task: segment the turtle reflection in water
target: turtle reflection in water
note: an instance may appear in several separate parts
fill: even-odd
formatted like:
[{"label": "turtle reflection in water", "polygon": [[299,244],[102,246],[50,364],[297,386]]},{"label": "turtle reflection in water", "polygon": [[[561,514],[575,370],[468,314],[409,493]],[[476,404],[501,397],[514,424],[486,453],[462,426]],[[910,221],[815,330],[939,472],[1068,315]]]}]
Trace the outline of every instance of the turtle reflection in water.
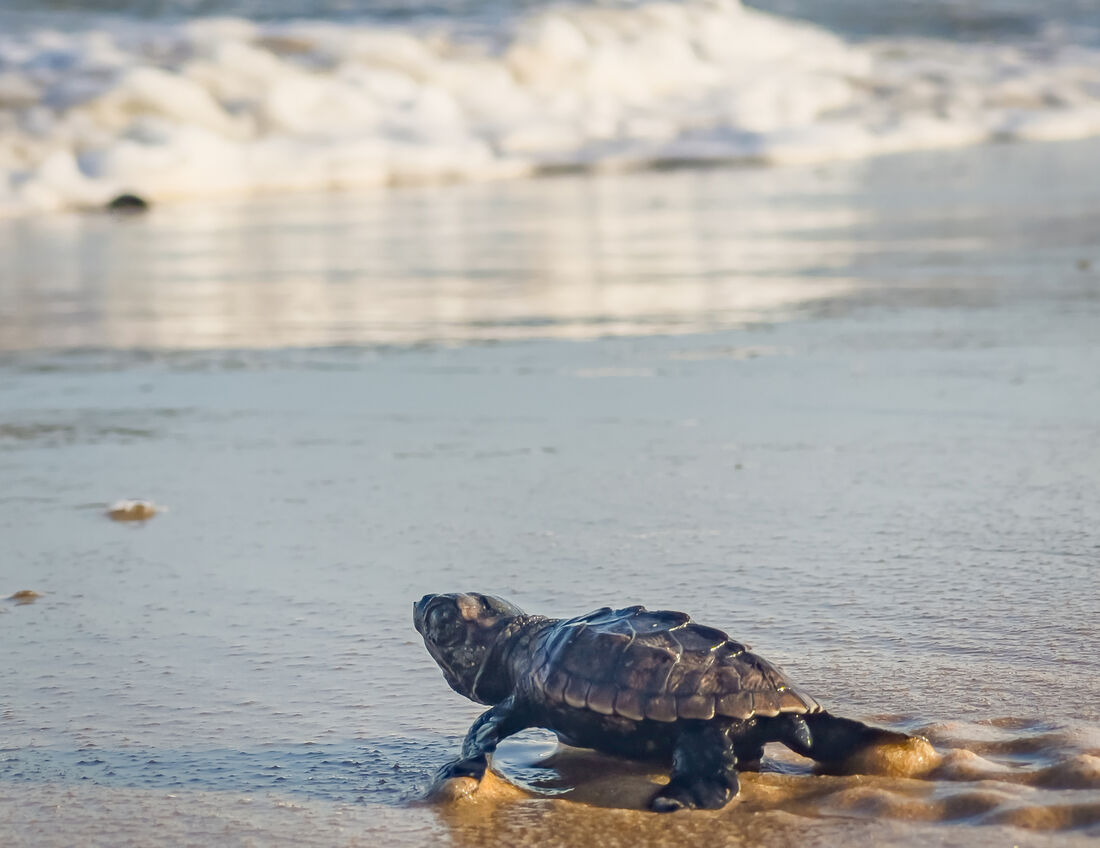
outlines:
[{"label": "turtle reflection in water", "polygon": [[427,595],[414,605],[414,624],[451,687],[461,695],[491,707],[473,723],[463,743],[461,757],[442,768],[436,778],[484,778],[490,756],[501,740],[526,728],[539,727],[553,731],[562,743],[626,757],[671,762],[671,780],[650,799],[650,809],[663,812],[687,808],[720,809],[739,792],[738,770],[758,767],[766,742],[781,742],[797,753],[826,764],[837,764],[875,745],[908,742],[911,737],[829,714],[812,698],[793,686],[776,667],[716,629],[695,623],[687,614],[634,606],[616,610],[604,608],[566,621],[530,615],[500,598],[475,593]]}]

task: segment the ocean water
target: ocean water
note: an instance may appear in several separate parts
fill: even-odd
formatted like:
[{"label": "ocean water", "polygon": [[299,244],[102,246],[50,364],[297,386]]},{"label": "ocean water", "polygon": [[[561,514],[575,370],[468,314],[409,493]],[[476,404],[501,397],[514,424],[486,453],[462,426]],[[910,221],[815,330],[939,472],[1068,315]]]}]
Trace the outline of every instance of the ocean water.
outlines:
[{"label": "ocean water", "polygon": [[[747,7],[824,26],[848,36],[887,35],[924,35],[961,40],[1033,37],[1049,26],[1077,28],[1077,38],[1087,38],[1097,26],[1097,0],[1058,0],[1038,6],[1027,0],[901,0],[889,3],[873,3],[866,0],[749,0]],[[436,17],[489,21],[542,6],[562,5],[550,0],[528,0],[507,4],[490,0],[327,0],[292,2],[288,0],[9,0],[4,9],[14,22],[84,20],[108,17],[169,20],[200,16],[234,16],[257,20],[312,19],[398,21]],[[640,3],[606,0],[585,5],[626,8]]]},{"label": "ocean water", "polygon": [[[1097,656],[1100,471],[1100,183],[1093,175],[1096,141],[993,146],[781,168],[683,169],[181,203],[135,218],[68,213],[13,219],[0,231],[0,577],[0,835],[5,845],[649,845],[692,844],[1093,845],[1100,836],[1100,661]],[[493,591],[535,612],[570,616],[607,603],[684,609],[754,645],[835,712],[926,735],[944,761],[930,777],[822,776],[778,748],[727,811],[659,817],[636,809],[660,776],[630,764],[563,751],[538,732],[503,745],[497,762],[505,780],[468,803],[421,804],[431,772],[452,756],[478,708],[449,691],[411,626],[411,602],[427,591]],[[104,514],[115,499],[151,498],[162,510],[146,523],[115,523]]]},{"label": "ocean water", "polygon": [[907,3],[775,1],[755,7],[728,0],[604,4],[460,2],[452,4],[340,2],[302,4],[199,0],[189,2],[7,3],[0,13],[0,215],[100,206],[121,192],[133,192],[154,201],[466,180],[492,180],[572,170],[624,170],[699,163],[779,164],[861,158],[885,153],[1019,140],[1084,138],[1100,134],[1100,14],[1094,0],[1066,0],[1039,6],[1015,1]]}]

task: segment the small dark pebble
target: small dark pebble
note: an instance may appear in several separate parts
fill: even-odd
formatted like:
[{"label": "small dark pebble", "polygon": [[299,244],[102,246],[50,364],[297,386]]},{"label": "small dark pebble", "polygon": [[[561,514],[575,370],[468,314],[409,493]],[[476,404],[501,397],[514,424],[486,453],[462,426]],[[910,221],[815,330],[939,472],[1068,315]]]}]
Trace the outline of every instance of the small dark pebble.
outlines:
[{"label": "small dark pebble", "polygon": [[125,193],[117,196],[106,204],[106,209],[111,212],[127,214],[132,214],[144,212],[148,210],[149,204],[146,200],[139,196],[134,194]]}]

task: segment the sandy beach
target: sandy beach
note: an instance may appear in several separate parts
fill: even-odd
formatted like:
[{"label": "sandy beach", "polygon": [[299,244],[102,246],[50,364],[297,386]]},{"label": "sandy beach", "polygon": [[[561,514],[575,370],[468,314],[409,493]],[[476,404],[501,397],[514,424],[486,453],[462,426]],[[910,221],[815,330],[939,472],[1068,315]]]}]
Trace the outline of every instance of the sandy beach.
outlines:
[{"label": "sandy beach", "polygon": [[[1096,142],[985,147],[784,169],[697,169],[182,204],[133,220],[72,213],[0,224],[0,540],[0,596],[33,589],[33,603],[0,602],[5,662],[0,668],[0,815],[5,845],[456,845],[888,843],[898,845],[1087,845],[1100,836],[1100,667],[1095,651],[1100,536],[1100,185]],[[926,735],[945,759],[932,779],[820,776],[780,750],[727,811],[660,817],[634,810],[655,777],[628,764],[557,754],[547,734],[528,734],[502,747],[497,766],[521,790],[444,807],[415,802],[479,710],[449,691],[411,626],[409,603],[428,591],[492,591],[541,614],[574,615],[604,604],[682,609],[754,645],[835,712]],[[112,522],[104,513],[119,498],[147,498],[163,508],[148,522]]]}]

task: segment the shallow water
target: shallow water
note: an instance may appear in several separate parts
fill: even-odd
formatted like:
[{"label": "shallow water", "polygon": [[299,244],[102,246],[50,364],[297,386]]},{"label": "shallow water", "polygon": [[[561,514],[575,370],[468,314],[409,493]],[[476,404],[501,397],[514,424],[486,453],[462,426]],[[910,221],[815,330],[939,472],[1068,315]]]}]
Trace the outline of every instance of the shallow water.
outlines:
[{"label": "shallow water", "polygon": [[[0,596],[34,589],[33,603],[0,602],[5,662],[0,669],[0,812],[7,844],[147,844],[151,841],[330,844],[669,844],[693,839],[767,845],[802,840],[904,844],[1087,844],[1100,835],[1100,666],[1095,652],[1100,518],[1100,260],[1094,244],[1100,192],[1079,167],[1095,145],[1001,148],[778,173],[714,171],[567,179],[159,212],[145,219],[59,218],[9,225],[0,237],[14,260],[0,279],[0,540]],[[536,798],[500,793],[445,807],[412,804],[479,710],[447,689],[410,624],[410,602],[426,591],[492,591],[543,614],[572,615],[608,602],[684,609],[752,644],[835,712],[925,734],[945,759],[931,780],[818,776],[780,749],[727,811],[662,818],[633,810],[656,777],[641,769],[555,750],[545,735],[532,734],[501,748],[501,770]],[[166,507],[146,523],[111,522],[107,506],[129,496]],[[299,264],[283,278],[271,274],[291,256]]]},{"label": "shallow water", "polygon": [[[1100,180],[1093,176],[1097,142],[1017,145],[783,169],[704,169],[290,197],[163,207],[146,217],[121,220],[107,215],[60,215],[0,225],[0,352],[142,349],[167,351],[426,344],[537,338],[583,339],[611,335],[691,333],[847,310],[854,304],[986,306],[1006,300],[1020,309],[1034,301],[1087,301],[1095,292],[1095,232],[1100,231]],[[752,343],[766,352],[776,347],[764,336]],[[249,357],[217,357],[217,361],[244,365]],[[72,362],[76,367],[105,364],[88,358]],[[131,356],[106,364],[133,365]],[[758,351],[733,344],[744,356]]]}]

